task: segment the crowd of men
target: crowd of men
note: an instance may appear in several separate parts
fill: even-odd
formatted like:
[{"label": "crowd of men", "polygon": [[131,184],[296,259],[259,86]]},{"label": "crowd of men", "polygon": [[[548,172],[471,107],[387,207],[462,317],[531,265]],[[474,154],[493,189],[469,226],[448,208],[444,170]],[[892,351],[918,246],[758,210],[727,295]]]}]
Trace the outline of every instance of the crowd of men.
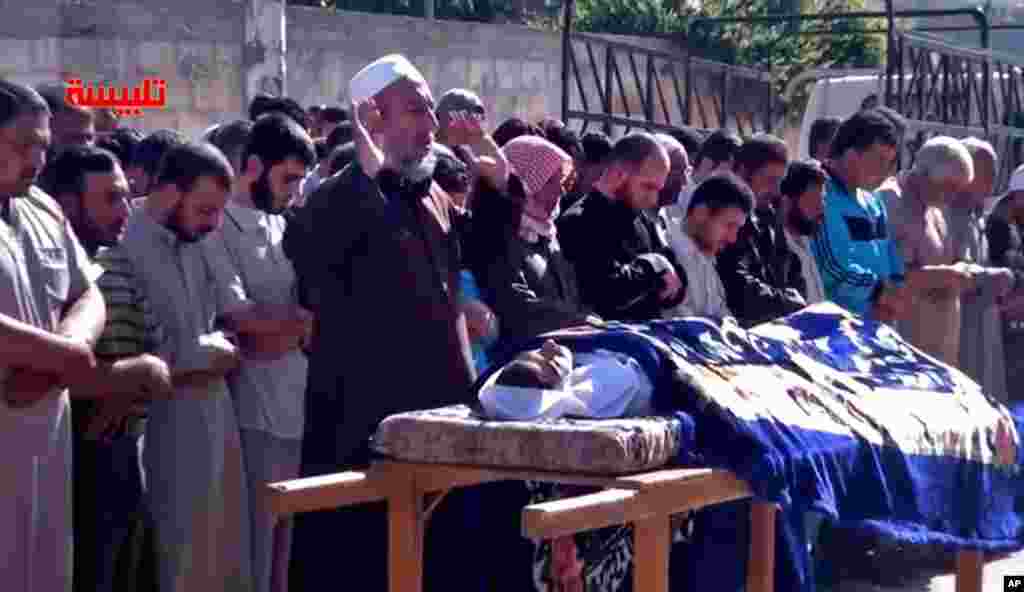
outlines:
[{"label": "crowd of men", "polygon": [[[795,161],[783,140],[766,134],[742,140],[728,131],[629,134],[614,141],[597,131],[579,135],[559,121],[505,121],[491,131],[482,99],[466,89],[449,90],[436,101],[427,81],[402,56],[387,56],[369,65],[351,81],[351,107],[302,107],[288,98],[258,97],[247,118],[216,125],[194,140],[168,129],[144,135],[65,102],[63,88],[0,82],[0,427],[8,452],[0,470],[7,493],[0,504],[4,589],[30,592],[124,590],[263,592],[344,586],[348,579],[361,590],[385,590],[387,528],[381,507],[372,505],[275,522],[262,502],[265,483],[365,466],[371,459],[368,441],[380,420],[393,413],[467,402],[490,353],[550,330],[611,320],[643,320],[682,316],[735,317],[744,327],[778,318],[827,299],[865,317],[892,324],[918,348],[966,372],[999,401],[1014,400],[1024,338],[1024,254],[1019,227],[1024,220],[1024,167],[1014,172],[1006,195],[992,198],[998,154],[983,140],[933,137],[920,148],[909,167],[895,171],[904,122],[887,108],[862,110],[841,121],[821,120],[812,131],[812,160]],[[426,590],[525,590],[537,585],[578,586],[511,560],[517,545],[529,560],[531,544],[518,538],[514,511],[497,512],[487,503],[508,498],[485,487],[450,494],[433,515],[426,544]]]}]

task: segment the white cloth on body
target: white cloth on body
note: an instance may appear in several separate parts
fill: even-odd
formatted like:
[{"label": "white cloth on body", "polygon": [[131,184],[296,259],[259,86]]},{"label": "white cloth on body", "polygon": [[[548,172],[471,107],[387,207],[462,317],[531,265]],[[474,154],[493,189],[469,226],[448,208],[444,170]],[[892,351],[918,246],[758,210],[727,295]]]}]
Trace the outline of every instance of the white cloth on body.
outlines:
[{"label": "white cloth on body", "polygon": [[575,354],[574,367],[562,389],[544,389],[507,386],[496,384],[502,371],[495,372],[481,388],[478,398],[488,416],[503,420],[549,420],[565,417],[600,419],[648,415],[652,412],[651,401],[653,386],[638,362],[628,356],[605,350],[598,350],[592,353]]}]

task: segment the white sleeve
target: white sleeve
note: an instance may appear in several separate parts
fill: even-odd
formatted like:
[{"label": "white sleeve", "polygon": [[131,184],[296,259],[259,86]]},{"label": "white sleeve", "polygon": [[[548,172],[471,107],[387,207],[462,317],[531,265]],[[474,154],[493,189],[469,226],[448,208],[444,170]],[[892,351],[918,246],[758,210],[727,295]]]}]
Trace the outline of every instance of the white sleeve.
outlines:
[{"label": "white sleeve", "polygon": [[516,387],[497,384],[497,379],[501,372],[499,370],[487,381],[478,394],[478,398],[487,416],[494,419],[512,421],[533,421],[558,419],[567,415],[581,416],[584,411],[569,391]]}]

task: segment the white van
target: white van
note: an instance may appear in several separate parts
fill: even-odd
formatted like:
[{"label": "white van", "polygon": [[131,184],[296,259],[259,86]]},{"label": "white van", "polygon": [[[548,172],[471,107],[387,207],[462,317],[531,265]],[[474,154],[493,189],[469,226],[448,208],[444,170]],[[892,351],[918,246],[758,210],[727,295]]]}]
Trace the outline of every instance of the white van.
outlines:
[{"label": "white van", "polygon": [[800,159],[809,159],[809,136],[811,127],[814,121],[823,117],[836,117],[844,119],[861,109],[861,105],[872,95],[879,98],[884,97],[885,87],[885,77],[881,73],[872,75],[856,75],[821,79],[814,84],[803,117],[800,131],[799,154]]},{"label": "white van", "polygon": [[[844,119],[861,109],[866,100],[873,97],[877,100],[885,96],[885,75],[880,72],[841,76],[820,79],[814,84],[802,119],[798,145],[800,158],[809,158],[809,133],[814,120],[823,117],[836,117]],[[996,179],[997,190],[1002,190],[1012,172],[1024,159],[1024,141],[1013,138],[1024,138],[1024,130],[1002,127],[998,121],[994,121],[993,133],[988,139],[992,142],[1000,156],[999,170]],[[1001,112],[1004,96],[999,90],[1006,81],[1006,74],[993,72],[993,96],[997,111]],[[964,128],[951,130],[942,124],[937,124],[939,133],[950,133],[958,137],[969,135],[984,136],[979,128],[970,129]],[[928,132],[930,125],[908,122],[908,142],[920,131]],[[972,101],[972,107],[975,111],[970,118],[976,122],[980,121],[977,101]],[[913,152],[912,141],[905,147]],[[909,83],[911,77],[907,75],[903,82]],[[915,100],[911,94],[908,100]]]}]

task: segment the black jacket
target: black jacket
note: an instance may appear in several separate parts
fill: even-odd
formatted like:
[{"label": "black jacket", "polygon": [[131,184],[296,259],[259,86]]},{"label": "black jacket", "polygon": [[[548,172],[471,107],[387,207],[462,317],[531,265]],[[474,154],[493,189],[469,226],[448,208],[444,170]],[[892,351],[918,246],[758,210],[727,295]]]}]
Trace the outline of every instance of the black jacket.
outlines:
[{"label": "black jacket", "polygon": [[990,265],[1012,268],[1015,272],[1024,270],[1024,244],[1019,227],[1010,220],[1008,199],[1003,198],[996,205],[992,212],[986,217],[985,228],[989,249]]},{"label": "black jacket", "polygon": [[509,242],[503,254],[475,272],[486,302],[498,316],[502,342],[515,343],[552,330],[585,324],[586,311],[581,306],[575,273],[572,266],[559,249],[557,241],[542,239],[535,243],[529,243],[518,237]]},{"label": "black jacket", "polygon": [[[560,216],[558,223],[558,235],[566,257],[574,266],[578,279],[582,303],[606,319],[632,321],[659,318],[664,309],[677,305],[685,297],[686,277],[663,237],[658,232],[653,222],[641,212],[637,212],[618,201],[613,201],[598,191],[593,191]],[[660,300],[659,294],[666,286],[663,275],[657,272],[652,264],[640,256],[657,253],[669,260],[683,284],[683,289],[673,298],[667,301]]]},{"label": "black jacket", "polygon": [[807,292],[799,257],[789,249],[781,226],[777,224],[774,211],[770,209],[757,209],[741,229],[737,241],[719,254],[717,261],[717,268],[725,289],[728,307],[743,325],[748,326],[776,319],[798,311],[806,305],[803,299]]}]

